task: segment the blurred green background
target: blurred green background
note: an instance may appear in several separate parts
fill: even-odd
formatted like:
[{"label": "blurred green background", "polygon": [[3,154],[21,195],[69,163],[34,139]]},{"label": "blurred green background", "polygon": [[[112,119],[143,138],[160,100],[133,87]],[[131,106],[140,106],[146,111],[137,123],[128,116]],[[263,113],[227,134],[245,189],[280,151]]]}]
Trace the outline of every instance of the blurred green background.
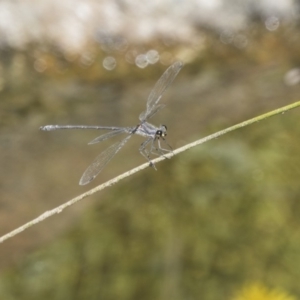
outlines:
[{"label": "blurred green background", "polygon": [[[97,136],[98,132],[77,131],[41,132],[38,127],[48,124],[77,124],[119,126],[137,125],[139,113],[145,109],[146,99],[156,81],[173,61],[181,60],[186,64],[161,100],[168,106],[151,120],[155,125],[164,124],[168,125],[168,142],[175,148],[242,121],[300,100],[300,64],[299,2],[237,1],[164,1],[152,3],[129,1],[44,1],[33,7],[29,0],[22,3],[0,1],[0,132],[1,162],[0,183],[1,207],[0,230],[3,235],[48,210],[123,172],[144,162],[138,150],[142,137],[133,138],[91,184],[84,187],[77,185],[81,175],[94,158],[114,141],[87,147],[88,142]],[[0,248],[0,299],[9,299],[256,299],[300,299],[300,204],[299,200],[300,146],[299,108],[231,133],[158,164],[157,171],[149,168],[35,226],[2,244]]]}]

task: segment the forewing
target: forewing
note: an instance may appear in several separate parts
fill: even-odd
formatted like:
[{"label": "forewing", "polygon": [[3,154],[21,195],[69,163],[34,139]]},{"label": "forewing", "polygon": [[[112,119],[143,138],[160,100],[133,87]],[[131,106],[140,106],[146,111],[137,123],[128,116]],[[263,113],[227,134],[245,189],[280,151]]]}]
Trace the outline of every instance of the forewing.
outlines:
[{"label": "forewing", "polygon": [[178,61],[174,63],[163,73],[163,74],[157,82],[151,92],[148,98],[146,111],[141,114],[140,116],[140,120],[143,121],[147,119],[149,115],[153,115],[152,112],[153,111],[160,100],[162,95],[166,89],[173,81],[181,69],[183,65],[182,62]]},{"label": "forewing", "polygon": [[124,139],[112,145],[101,153],[96,158],[93,162],[86,170],[82,176],[79,183],[81,185],[85,185],[92,181],[102,170],[108,163],[116,154],[126,143],[130,138],[133,135],[129,135]]},{"label": "forewing", "polygon": [[[154,115],[160,110],[164,108],[167,105],[163,104],[157,104],[159,105],[155,105],[152,109],[147,115],[147,119],[149,119]],[[143,116],[145,113],[144,111],[142,114],[141,112],[140,119],[140,120],[144,120],[143,117]]]},{"label": "forewing", "polygon": [[118,135],[122,133],[130,133],[130,129],[132,128],[121,128],[118,130],[112,131],[104,134],[94,139],[87,144],[94,144],[100,142],[101,142],[117,135]]}]

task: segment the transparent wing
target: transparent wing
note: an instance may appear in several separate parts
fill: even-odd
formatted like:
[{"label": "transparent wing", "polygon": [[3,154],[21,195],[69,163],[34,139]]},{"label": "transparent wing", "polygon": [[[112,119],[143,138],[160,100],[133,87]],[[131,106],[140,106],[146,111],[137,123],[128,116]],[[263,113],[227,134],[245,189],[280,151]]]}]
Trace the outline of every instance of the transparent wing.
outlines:
[{"label": "transparent wing", "polygon": [[164,104],[157,104],[159,105],[155,105],[151,111],[147,114],[147,118],[145,119],[149,119],[154,115],[160,110],[164,108],[166,105]]},{"label": "transparent wing", "polygon": [[129,135],[124,139],[112,145],[96,157],[96,158],[93,162],[86,170],[82,176],[79,183],[81,185],[85,185],[92,181],[102,170],[107,164],[128,141],[132,135]]},{"label": "transparent wing", "polygon": [[146,111],[140,114],[139,119],[142,121],[148,120],[147,119],[155,114],[151,112],[156,111],[156,107],[162,96],[162,95],[166,89],[173,81],[181,69],[183,65],[183,63],[179,61],[178,61],[174,63],[163,73],[163,74],[157,82],[151,92],[148,98],[147,103]]},{"label": "transparent wing", "polygon": [[129,127],[125,127],[117,130],[106,133],[94,139],[87,144],[91,145],[89,144],[94,144],[100,142],[101,142],[117,135],[124,133],[131,133],[131,132],[134,128]]}]

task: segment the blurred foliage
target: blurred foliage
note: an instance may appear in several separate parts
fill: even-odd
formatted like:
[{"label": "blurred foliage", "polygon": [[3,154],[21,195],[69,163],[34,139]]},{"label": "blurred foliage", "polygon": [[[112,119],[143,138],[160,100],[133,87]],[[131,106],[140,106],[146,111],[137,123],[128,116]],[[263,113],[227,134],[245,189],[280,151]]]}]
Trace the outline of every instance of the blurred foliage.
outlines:
[{"label": "blurred foliage", "polygon": [[294,300],[297,299],[287,294],[283,291],[276,289],[269,289],[264,286],[261,284],[248,284],[239,292],[237,293],[236,297],[233,298],[233,300]]},{"label": "blurred foliage", "polygon": [[[295,112],[270,119],[239,131],[160,164],[157,172],[150,170],[128,179],[117,187],[110,189],[104,200],[99,194],[99,203],[85,212],[80,221],[69,233],[31,255],[15,270],[2,273],[0,280],[0,297],[4,299],[181,299],[231,299],[232,295],[244,282],[255,281],[287,290],[299,297],[300,244],[299,195],[299,134],[298,117]],[[241,292],[237,299],[254,299],[255,292],[262,299],[290,299],[261,289],[249,287]]]},{"label": "blurred foliage", "polygon": [[[67,233],[45,226],[44,237],[55,230],[62,235],[40,247],[9,269],[3,270],[0,276],[0,299],[92,299],[231,299],[245,282],[257,282],[286,291],[300,298],[299,276],[300,264],[299,176],[300,171],[299,150],[299,111],[295,110],[230,134],[158,165],[158,171],[147,170],[96,196],[100,202],[86,210],[78,222]],[[282,28],[275,32],[265,32],[254,26],[248,36],[249,46],[241,49],[231,44],[222,44],[218,38],[207,32],[205,38],[205,47],[173,46],[174,54],[193,62],[186,69],[188,86],[201,90],[206,99],[214,105],[211,115],[196,93],[190,104],[196,103],[193,110],[187,107],[189,123],[176,125],[184,130],[184,136],[191,132],[188,127],[198,132],[200,127],[195,125],[199,118],[206,126],[209,118],[211,127],[220,129],[217,117],[217,109],[231,120],[260,110],[262,106],[272,107],[300,96],[296,87],[280,86],[280,94],[270,77],[282,78],[281,73],[269,71],[267,80],[263,82],[250,67],[257,66],[268,68],[270,64],[281,64],[281,68],[286,70],[299,65],[300,39],[295,38],[298,28],[286,30]],[[96,51],[91,66],[79,57],[67,58],[52,49],[44,49],[25,51],[2,51],[3,62],[2,66],[0,115],[1,129],[27,127],[26,140],[44,119],[45,110],[52,117],[69,113],[76,119],[72,106],[78,105],[76,112],[83,116],[88,99],[99,102],[99,93],[110,88],[109,100],[118,98],[122,85],[120,81],[132,84],[149,76],[157,78],[166,67],[156,65],[147,73],[137,68],[129,76],[124,59],[113,73],[105,72],[100,64],[104,54]],[[61,175],[72,172],[72,167],[78,164],[80,152],[72,143],[63,153],[50,146],[51,138],[36,136],[34,144],[29,140],[26,148],[12,141],[8,152],[15,152],[15,143],[19,148],[18,156],[14,154],[14,172],[9,182],[13,191],[19,191],[22,197],[9,194],[7,180],[9,172],[3,167],[3,194],[10,200],[21,199],[22,203],[5,200],[31,212],[35,208],[23,199],[35,198],[42,202],[56,201],[52,191],[75,185],[75,179]],[[289,299],[282,294],[275,298],[274,293],[263,287],[245,287],[236,297],[240,299],[254,299],[252,295],[273,299]],[[192,81],[201,72],[215,78],[207,85],[213,98],[202,90],[203,81]],[[239,82],[238,78],[252,72],[255,90],[249,81]],[[18,164],[26,150],[32,154],[31,160]],[[87,115],[98,121],[98,112],[89,108]],[[73,155],[75,164],[66,168],[64,162]],[[49,152],[48,156],[37,146],[40,139]],[[260,92],[261,97],[254,102],[246,102],[244,97],[256,97]],[[225,89],[232,91],[234,105],[229,105],[231,93],[225,95]],[[15,187],[16,175],[20,174],[21,181]],[[85,88],[100,81],[94,90]],[[68,210],[57,219],[67,219]],[[243,111],[240,107],[245,103],[252,103]],[[122,114],[122,110],[113,115],[114,120]],[[9,215],[9,208],[3,209],[3,215]],[[70,143],[64,135],[60,141]],[[63,88],[69,84],[68,94]],[[43,176],[48,172],[51,180]],[[238,83],[230,90],[232,82]],[[8,218],[7,223],[13,222],[13,218]],[[272,98],[274,90],[278,98]],[[30,191],[24,194],[23,187]]]}]

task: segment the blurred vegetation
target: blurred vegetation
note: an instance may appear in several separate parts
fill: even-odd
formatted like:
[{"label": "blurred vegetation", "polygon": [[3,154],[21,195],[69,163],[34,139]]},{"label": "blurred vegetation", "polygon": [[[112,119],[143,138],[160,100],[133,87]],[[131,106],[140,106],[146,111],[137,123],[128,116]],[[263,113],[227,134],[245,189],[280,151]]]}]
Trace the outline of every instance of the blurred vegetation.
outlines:
[{"label": "blurred vegetation", "polygon": [[[45,248],[33,253],[14,271],[5,271],[1,277],[0,292],[1,298],[8,299],[206,299],[230,299],[233,292],[248,281],[259,281],[269,286],[283,288],[299,297],[300,244],[299,195],[299,144],[296,137],[300,135],[298,116],[295,112],[268,120],[193,150],[160,165],[158,172],[146,172],[133,177],[117,187],[110,189],[103,202],[102,195],[97,196],[99,203],[86,211],[77,224],[69,233],[55,240]],[[261,299],[288,299],[288,298],[266,298]],[[247,297],[242,299],[260,299]]]},{"label": "blurred vegetation", "polygon": [[269,289],[262,285],[263,284],[259,284],[255,283],[257,284],[248,284],[243,287],[237,294],[233,299],[236,300],[293,300],[297,299],[293,297],[289,295],[283,291],[278,289]]},{"label": "blurred vegetation", "polygon": [[[208,299],[293,299],[280,293],[277,298],[262,287],[253,294],[251,288],[238,292],[248,282],[258,282],[271,289],[283,290],[299,299],[300,252],[299,187],[300,164],[299,153],[299,111],[295,110],[235,132],[160,164],[157,172],[147,170],[95,197],[97,201],[80,213],[68,230],[56,231],[47,222],[41,235],[55,231],[54,236],[36,246],[0,273],[0,299],[106,299]],[[53,50],[38,50],[27,53],[7,51],[3,73],[1,126],[4,133],[27,122],[33,127],[43,120],[44,109],[51,116],[62,116],[78,104],[56,100],[66,97],[78,100],[82,94],[91,100],[100,90],[84,90],[79,96],[78,85],[88,86],[99,80],[104,90],[108,85],[114,91],[122,88],[121,81],[131,86],[149,76],[157,78],[165,67],[149,69],[156,74],[146,75],[138,68],[130,76],[124,62],[114,74],[114,84],[99,65],[101,53],[91,66],[83,66],[79,57],[69,61]],[[247,83],[238,82],[242,69],[248,74],[257,66],[259,71],[272,64],[281,66],[267,75],[282,81],[283,70],[299,65],[300,39],[292,38],[298,32],[284,29],[275,33],[262,32],[254,27],[249,47],[243,49],[220,43],[219,39],[207,32],[205,50],[193,49],[187,53],[188,45],[173,48],[174,54],[187,55],[192,63],[187,66],[186,81],[200,89],[202,84],[191,82],[201,72],[211,74],[219,85],[211,86],[215,99],[224,97],[218,109],[234,121],[240,112],[238,102],[229,108],[230,94],[225,93],[234,81],[238,98],[245,95],[251,98],[257,96],[251,87],[254,81],[262,96],[243,110],[243,119],[264,107],[273,108],[292,99],[299,100],[299,88],[275,85],[268,76],[266,82],[256,80],[256,72]],[[78,175],[71,167],[65,170],[75,177],[60,176],[64,159],[75,155],[72,166],[76,167],[82,147],[76,156],[73,143],[63,154],[50,145],[51,139],[41,141],[49,147],[44,163],[35,151],[31,159],[38,161],[35,177],[42,181],[31,185],[26,175],[17,190],[24,184],[31,191],[21,199],[27,210],[35,211],[26,201],[34,196],[44,202],[56,201],[52,193],[54,189],[65,189],[76,184],[75,179]],[[193,111],[185,119],[184,135],[178,131],[181,138],[190,133],[199,138],[199,119],[203,118],[196,110],[186,108],[180,112]],[[217,128],[223,121],[214,115],[214,110],[204,122],[210,128]],[[66,95],[56,87],[72,82],[71,93]],[[33,67],[38,59],[47,66],[42,73]],[[55,224],[68,218],[68,210],[56,218]],[[84,103],[80,101],[75,113],[81,114]],[[179,121],[174,121],[174,128],[184,127]],[[266,94],[266,87],[269,93],[276,91],[278,98]],[[17,172],[30,172],[28,165]],[[204,115],[208,112],[202,102],[201,109]],[[118,94],[110,93],[111,99],[117,98]],[[35,147],[28,146],[29,153]],[[126,155],[120,155],[124,163]],[[43,173],[49,171],[47,179]],[[41,144],[36,147],[41,151]]]}]

